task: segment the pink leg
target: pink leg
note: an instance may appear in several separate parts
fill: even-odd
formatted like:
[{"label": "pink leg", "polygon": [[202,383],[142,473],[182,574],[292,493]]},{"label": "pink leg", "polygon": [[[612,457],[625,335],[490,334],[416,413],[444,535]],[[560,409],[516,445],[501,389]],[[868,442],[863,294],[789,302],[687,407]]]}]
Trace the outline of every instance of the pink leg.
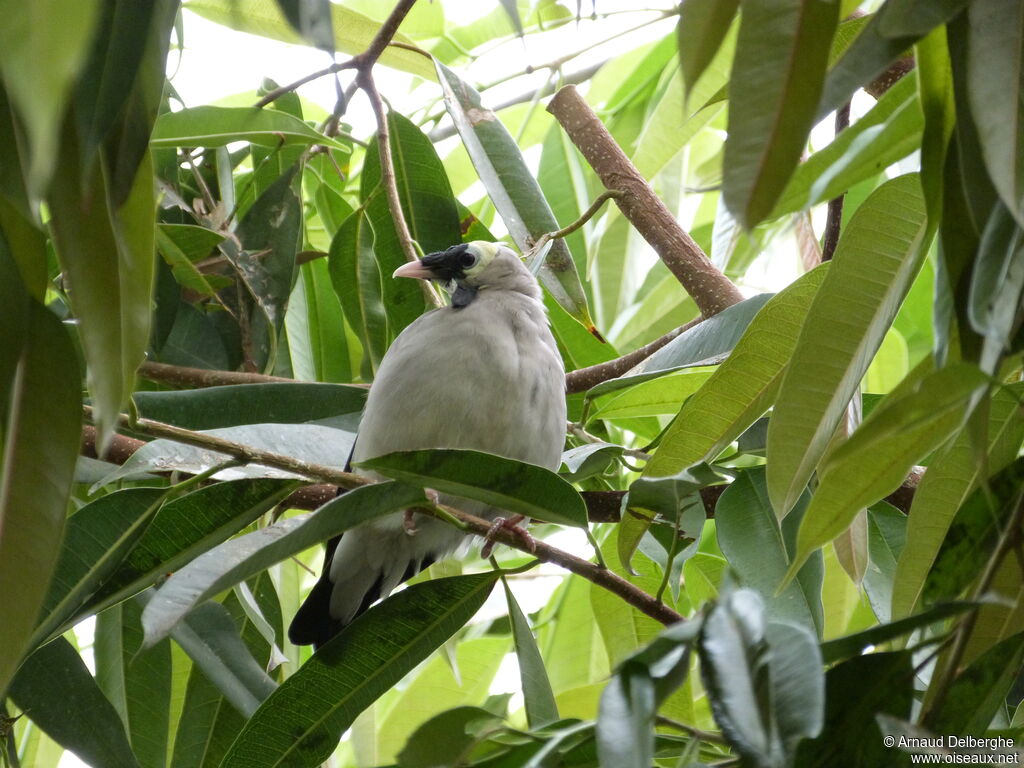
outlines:
[{"label": "pink leg", "polygon": [[494,538],[503,527],[521,539],[525,544],[531,553],[536,552],[536,540],[519,524],[525,520],[525,516],[517,514],[508,518],[498,517],[494,521],[485,537],[485,544],[481,551],[481,558],[489,558],[496,542]]}]

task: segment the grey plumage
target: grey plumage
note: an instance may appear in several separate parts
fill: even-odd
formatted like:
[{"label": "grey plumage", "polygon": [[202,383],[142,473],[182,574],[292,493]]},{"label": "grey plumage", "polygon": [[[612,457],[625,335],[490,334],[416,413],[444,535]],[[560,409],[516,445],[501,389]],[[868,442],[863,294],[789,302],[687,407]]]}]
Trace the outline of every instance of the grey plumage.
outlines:
[{"label": "grey plumage", "polygon": [[[550,330],[538,283],[513,251],[501,245],[479,241],[458,245],[397,269],[396,276],[432,279],[447,283],[453,291],[453,305],[426,313],[407,327],[387,350],[369,394],[352,457],[354,463],[396,451],[436,448],[459,448],[483,451],[557,470],[560,462],[565,426],[564,367]],[[365,524],[330,543],[323,574],[289,629],[294,644],[323,643],[377,600],[434,561],[450,555],[465,538],[454,527],[423,515],[417,516],[414,536],[405,532],[401,513]],[[440,501],[493,520],[503,512],[485,504],[441,494]]]}]

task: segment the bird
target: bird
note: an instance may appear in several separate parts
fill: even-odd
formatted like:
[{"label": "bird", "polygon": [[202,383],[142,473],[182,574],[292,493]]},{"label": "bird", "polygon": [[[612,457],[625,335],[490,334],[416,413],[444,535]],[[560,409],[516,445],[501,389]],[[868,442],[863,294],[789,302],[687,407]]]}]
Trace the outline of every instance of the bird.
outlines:
[{"label": "bird", "polygon": [[[348,465],[358,473],[380,481],[380,475],[357,468],[360,462],[393,452],[426,449],[473,449],[557,471],[564,445],[566,420],[564,365],[552,332],[537,280],[512,249],[500,243],[473,241],[432,253],[395,269],[393,278],[415,278],[440,283],[451,295],[451,304],[422,314],[402,331],[386,351],[370,389]],[[293,644],[321,646],[398,586],[433,563],[456,553],[465,536],[453,526],[422,514],[412,527],[401,511],[365,523],[328,542],[322,574],[291,622],[288,636]],[[439,493],[438,501],[494,521],[503,516],[503,511],[481,502]]]}]

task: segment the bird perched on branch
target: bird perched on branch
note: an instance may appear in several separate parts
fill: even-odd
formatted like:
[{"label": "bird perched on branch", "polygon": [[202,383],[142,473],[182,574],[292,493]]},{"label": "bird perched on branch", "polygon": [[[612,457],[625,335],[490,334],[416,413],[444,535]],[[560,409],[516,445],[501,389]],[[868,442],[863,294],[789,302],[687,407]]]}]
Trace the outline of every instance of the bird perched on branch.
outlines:
[{"label": "bird perched on branch", "polygon": [[[397,337],[383,358],[369,394],[350,462],[357,463],[392,452],[439,448],[456,448],[482,451],[556,470],[560,463],[566,419],[564,367],[551,332],[537,281],[512,250],[497,243],[479,241],[450,247],[398,268],[393,276],[439,281],[452,292],[452,305],[423,314]],[[464,538],[461,532],[442,521],[420,515],[411,531],[400,513],[366,523],[329,542],[322,576],[297,613],[288,633],[294,644],[323,644],[373,604],[430,564],[453,553]],[[439,501],[492,520],[502,512],[483,503],[441,494]]]}]

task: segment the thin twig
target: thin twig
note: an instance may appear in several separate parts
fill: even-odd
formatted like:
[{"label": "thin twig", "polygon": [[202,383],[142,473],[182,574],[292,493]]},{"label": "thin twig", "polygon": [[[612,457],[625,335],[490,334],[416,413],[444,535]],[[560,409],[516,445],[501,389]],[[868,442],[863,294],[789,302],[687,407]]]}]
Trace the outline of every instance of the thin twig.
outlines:
[{"label": "thin twig", "polygon": [[[837,245],[840,233],[845,194],[845,191],[829,201],[827,208],[827,218],[823,238],[821,262],[832,260]],[[846,103],[838,109],[835,116],[835,133],[837,137],[850,123],[850,101]]]},{"label": "thin twig", "polygon": [[563,238],[575,232],[587,223],[601,208],[606,201],[610,199],[619,199],[625,194],[621,191],[617,190],[604,190],[595,200],[591,205],[576,221],[561,229],[543,236],[551,240]]},{"label": "thin twig", "polygon": [[254,108],[263,108],[285,95],[314,80],[349,69],[356,68],[355,58],[339,62],[321,70],[311,73],[292,82],[274,89],[270,91],[254,104]]},{"label": "thin twig", "polygon": [[[533,541],[534,550],[513,531],[503,528],[492,531],[492,522],[446,505],[436,505],[436,510],[426,506],[418,511],[440,519],[453,518],[460,529],[534,555],[537,559],[558,565],[617,595],[645,614],[666,625],[684,620],[682,616],[608,569],[570,554],[541,541]],[[291,457],[143,418],[132,420],[122,413],[117,420],[118,425],[141,433],[223,453],[245,462],[289,471],[316,482],[329,483],[348,489],[373,483],[370,479],[332,467],[302,461]],[[93,421],[93,408],[83,405],[84,418]]]},{"label": "thin twig", "polygon": [[700,729],[661,715],[657,715],[655,719],[656,724],[672,728],[678,730],[706,743],[725,745],[729,743],[722,735]]}]

